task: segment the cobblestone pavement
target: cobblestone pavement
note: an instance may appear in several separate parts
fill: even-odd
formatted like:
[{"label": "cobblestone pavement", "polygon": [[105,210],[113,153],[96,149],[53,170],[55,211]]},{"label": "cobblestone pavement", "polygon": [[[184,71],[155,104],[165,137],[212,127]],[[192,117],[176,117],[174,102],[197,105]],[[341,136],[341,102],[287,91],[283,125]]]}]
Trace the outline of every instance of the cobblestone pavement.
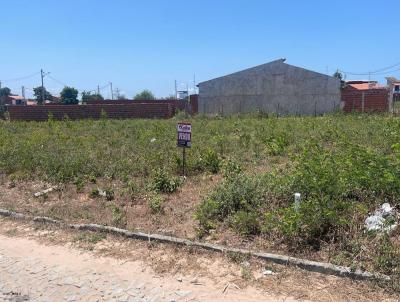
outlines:
[{"label": "cobblestone pavement", "polygon": [[[0,301],[141,301],[283,301],[283,298],[274,298],[254,289],[239,290],[233,286],[227,289],[208,280],[204,280],[200,283],[187,280],[178,280],[173,277],[159,277],[140,262],[125,262],[111,258],[98,257],[88,252],[84,252],[61,246],[46,246],[29,239],[14,237],[12,238],[0,235]],[[294,301],[286,298],[285,301]]]}]

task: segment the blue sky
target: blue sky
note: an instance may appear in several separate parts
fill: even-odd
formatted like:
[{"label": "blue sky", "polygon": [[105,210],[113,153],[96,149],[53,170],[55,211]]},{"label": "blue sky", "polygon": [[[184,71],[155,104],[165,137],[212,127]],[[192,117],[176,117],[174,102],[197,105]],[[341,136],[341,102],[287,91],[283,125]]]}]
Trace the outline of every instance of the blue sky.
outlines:
[{"label": "blue sky", "polygon": [[[62,83],[84,90],[96,89],[97,85],[104,86],[110,81],[128,97],[144,89],[151,89],[159,98],[174,93],[174,79],[192,86],[194,73],[198,82],[285,57],[288,63],[324,73],[332,73],[338,68],[346,71],[363,73],[399,63],[400,4],[399,0],[375,1],[289,1],[248,0],[228,1],[148,0],[144,1],[126,0],[56,0],[0,0],[1,14],[0,38],[0,80],[18,94],[22,85],[31,88],[40,84],[40,76],[36,75],[28,79],[8,81],[38,72],[42,68],[50,73],[50,77],[45,78],[45,86],[55,94],[63,88]],[[383,82],[385,74],[370,77]],[[107,98],[110,94],[109,88],[104,88],[103,93]],[[369,76],[348,76],[347,79],[364,78]],[[400,70],[391,74],[400,77]]]}]

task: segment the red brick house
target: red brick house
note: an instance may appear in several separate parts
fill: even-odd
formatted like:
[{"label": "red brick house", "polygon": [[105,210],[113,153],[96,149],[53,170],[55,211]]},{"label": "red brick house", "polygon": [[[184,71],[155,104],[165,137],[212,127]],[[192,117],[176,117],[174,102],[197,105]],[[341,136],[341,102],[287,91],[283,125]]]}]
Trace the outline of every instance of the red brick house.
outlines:
[{"label": "red brick house", "polygon": [[342,90],[341,96],[342,102],[342,108],[344,112],[385,112],[389,110],[388,101],[389,103],[389,91],[387,87],[381,85],[375,81],[348,81],[345,86]]}]

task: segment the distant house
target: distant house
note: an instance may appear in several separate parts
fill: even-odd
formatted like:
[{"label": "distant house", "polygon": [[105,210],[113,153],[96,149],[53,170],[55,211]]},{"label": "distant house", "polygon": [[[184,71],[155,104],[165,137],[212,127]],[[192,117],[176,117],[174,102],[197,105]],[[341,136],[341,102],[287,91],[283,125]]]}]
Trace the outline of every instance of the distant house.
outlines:
[{"label": "distant house", "polygon": [[389,91],[387,87],[382,85],[375,81],[367,81],[360,80],[356,81],[347,81],[344,88],[342,90],[342,105],[343,111],[348,112],[385,112],[389,110]]},{"label": "distant house", "polygon": [[33,106],[37,105],[37,101],[32,99],[28,99],[27,101],[27,105],[29,106]]},{"label": "distant house", "polygon": [[26,101],[22,96],[14,95],[9,95],[5,97],[4,98],[4,105],[26,105]]},{"label": "distant house", "polygon": [[397,79],[393,77],[389,77],[388,79],[387,77],[388,83],[388,85],[392,84],[393,90],[393,101],[396,102],[400,102],[400,80]]},{"label": "distant house", "polygon": [[328,113],[340,108],[340,80],[334,77],[298,67],[285,63],[285,58],[204,82],[198,84],[199,90],[198,109],[201,114],[215,114],[226,115],[261,111],[265,113],[275,113],[281,115],[312,115]]},{"label": "distant house", "polygon": [[61,102],[61,97],[59,96],[54,96],[53,94],[52,98],[51,103],[58,104],[62,103]]}]

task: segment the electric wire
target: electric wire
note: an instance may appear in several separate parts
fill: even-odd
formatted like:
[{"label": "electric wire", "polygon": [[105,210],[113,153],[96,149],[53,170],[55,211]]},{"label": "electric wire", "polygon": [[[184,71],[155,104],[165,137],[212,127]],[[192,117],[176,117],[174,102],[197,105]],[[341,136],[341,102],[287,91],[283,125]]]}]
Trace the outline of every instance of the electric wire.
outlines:
[{"label": "electric wire", "polygon": [[17,78],[8,79],[4,80],[0,80],[3,82],[11,82],[18,81],[30,78],[35,76],[41,73],[39,72],[38,72],[25,76]]}]

